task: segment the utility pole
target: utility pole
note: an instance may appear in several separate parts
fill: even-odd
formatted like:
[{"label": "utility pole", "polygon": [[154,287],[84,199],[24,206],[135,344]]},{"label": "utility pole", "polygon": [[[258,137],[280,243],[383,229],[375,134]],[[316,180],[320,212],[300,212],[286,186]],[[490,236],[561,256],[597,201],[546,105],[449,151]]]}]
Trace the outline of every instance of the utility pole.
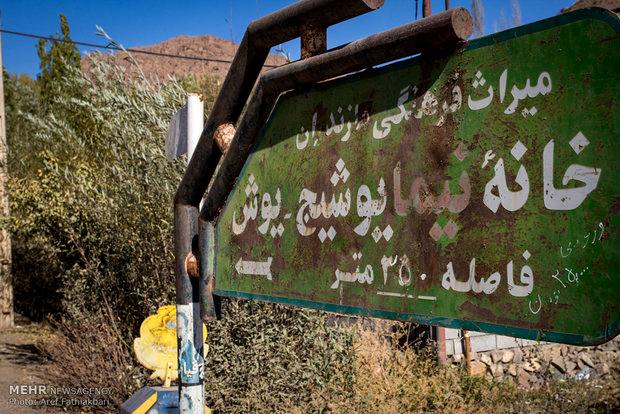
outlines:
[{"label": "utility pole", "polygon": [[[13,326],[14,319],[13,308],[13,296],[11,266],[11,244],[10,235],[5,224],[0,227],[0,329],[9,328]],[[8,150],[7,146],[6,133],[4,99],[2,49],[1,36],[0,39],[0,216],[4,219],[9,217],[9,204],[7,187],[8,175],[7,154]]]}]

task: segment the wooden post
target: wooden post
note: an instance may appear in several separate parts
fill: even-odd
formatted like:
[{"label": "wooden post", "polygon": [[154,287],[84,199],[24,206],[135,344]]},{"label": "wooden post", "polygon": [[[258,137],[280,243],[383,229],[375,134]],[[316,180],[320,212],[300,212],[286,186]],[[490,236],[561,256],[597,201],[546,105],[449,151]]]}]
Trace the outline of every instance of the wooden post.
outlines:
[{"label": "wooden post", "polygon": [[[13,305],[13,296],[11,266],[11,246],[10,235],[4,224],[0,229],[0,329],[12,327],[14,322]],[[7,186],[8,177],[7,152],[4,100],[2,53],[1,37],[0,40],[0,217],[5,218],[9,216],[9,204]]]}]

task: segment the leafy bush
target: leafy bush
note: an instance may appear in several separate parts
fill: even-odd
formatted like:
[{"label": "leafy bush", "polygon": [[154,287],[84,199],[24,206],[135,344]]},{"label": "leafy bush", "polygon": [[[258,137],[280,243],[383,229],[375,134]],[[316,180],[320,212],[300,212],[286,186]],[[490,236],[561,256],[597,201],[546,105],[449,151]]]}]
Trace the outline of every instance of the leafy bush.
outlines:
[{"label": "leafy bush", "polygon": [[209,325],[208,340],[210,350],[206,356],[205,376],[207,404],[218,412],[282,412],[285,407],[306,406],[323,393],[344,398],[353,393],[354,366],[353,333],[327,324],[327,313],[311,310],[303,310],[279,305],[237,300],[225,300],[223,306],[223,319]]},{"label": "leafy bush", "polygon": [[[183,161],[170,162],[164,156],[164,138],[169,120],[184,99],[186,90],[176,81],[154,86],[125,78],[120,70],[97,63],[88,76],[76,68],[66,68],[69,75],[60,79],[56,89],[65,92],[55,96],[47,110],[35,112],[18,112],[20,128],[9,132],[11,167],[10,193],[13,216],[12,228],[15,244],[16,280],[25,287],[44,284],[52,294],[56,285],[64,313],[76,315],[84,311],[96,312],[106,298],[123,323],[134,328],[153,306],[171,302],[173,297],[172,198],[183,168]],[[16,285],[17,304],[24,304],[19,292],[30,293]]]}]

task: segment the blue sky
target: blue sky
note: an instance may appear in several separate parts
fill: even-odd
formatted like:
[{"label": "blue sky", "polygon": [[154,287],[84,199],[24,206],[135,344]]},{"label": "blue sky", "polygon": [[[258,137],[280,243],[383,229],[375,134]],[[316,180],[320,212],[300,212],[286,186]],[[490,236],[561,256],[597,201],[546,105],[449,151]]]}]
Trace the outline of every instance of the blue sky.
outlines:
[{"label": "blue sky", "polygon": [[[155,44],[181,34],[192,35],[210,34],[238,42],[250,21],[290,4],[292,0],[221,0],[199,1],[141,0],[116,1],[112,0],[89,1],[83,0],[1,0],[0,5],[3,29],[48,35],[59,31],[58,14],[63,13],[69,19],[72,39],[88,42],[106,44],[105,40],[95,35],[95,25],[100,25],[117,41],[128,47]],[[415,19],[415,0],[386,0],[384,6],[376,11],[330,28],[328,32],[328,47],[333,47],[407,22]],[[35,77],[39,69],[35,46],[37,40],[2,34],[3,64],[11,73],[25,73]],[[572,4],[574,0],[520,0],[523,24],[528,23],[558,14],[560,9]],[[501,25],[501,10],[509,20],[511,13],[510,0],[483,0],[485,15],[485,34],[493,33]],[[299,40],[294,40],[282,46],[296,60],[299,55]],[[445,0],[432,0],[432,13],[443,11]],[[452,6],[470,7],[471,0],[451,0]],[[91,48],[79,47],[83,53]]]}]

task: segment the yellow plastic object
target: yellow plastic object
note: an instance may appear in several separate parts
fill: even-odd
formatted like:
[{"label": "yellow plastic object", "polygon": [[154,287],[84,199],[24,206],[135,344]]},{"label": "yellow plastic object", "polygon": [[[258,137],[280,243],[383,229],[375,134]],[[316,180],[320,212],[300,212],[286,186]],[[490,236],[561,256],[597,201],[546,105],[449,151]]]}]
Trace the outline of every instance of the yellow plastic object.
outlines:
[{"label": "yellow plastic object", "polygon": [[[134,340],[134,349],[137,358],[141,365],[148,369],[153,370],[150,379],[158,378],[163,381],[165,386],[170,386],[171,381],[176,380],[178,376],[177,341],[176,334],[176,307],[173,305],[159,307],[155,315],[148,316],[142,323],[140,329],[140,336]],[[207,334],[207,329],[203,323],[203,338],[206,342]],[[203,343],[205,355],[209,352],[207,345]]]}]

